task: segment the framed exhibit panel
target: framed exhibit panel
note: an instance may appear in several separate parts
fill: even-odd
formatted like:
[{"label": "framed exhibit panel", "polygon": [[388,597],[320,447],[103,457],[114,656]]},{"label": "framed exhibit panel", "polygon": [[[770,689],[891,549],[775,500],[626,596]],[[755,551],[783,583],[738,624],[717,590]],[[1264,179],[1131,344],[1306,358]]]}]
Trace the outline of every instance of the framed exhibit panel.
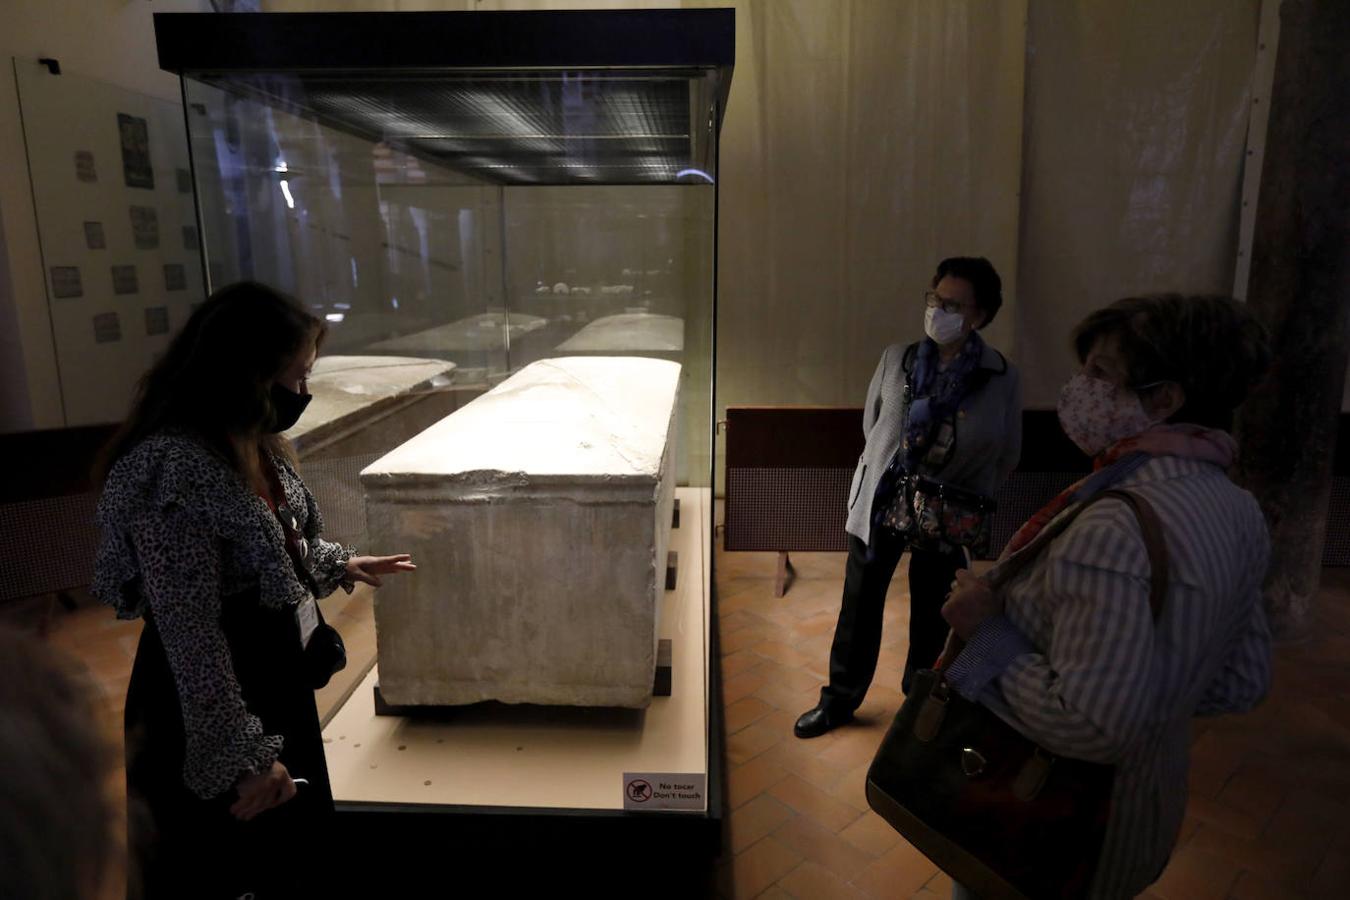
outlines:
[{"label": "framed exhibit panel", "polygon": [[[324,352],[360,362],[343,368],[354,379],[402,359],[419,378],[441,361],[441,372],[398,390],[452,393],[446,417],[411,434],[375,416],[325,428],[362,451],[326,453],[329,488],[365,500],[364,552],[412,552],[427,568],[376,593],[379,653],[324,730],[336,797],[343,819],[375,840],[426,843],[435,835],[488,840],[492,821],[543,828],[582,821],[632,837],[657,828],[716,850],[721,818],[721,724],[711,575],[718,141],[734,60],[734,13],[728,9],[515,13],[161,14],[154,17],[161,67],[180,75],[201,255],[210,287],[252,278],[291,292],[329,324]],[[388,698],[379,693],[380,663],[388,670]]]},{"label": "framed exhibit panel", "polygon": [[31,179],[66,426],[116,423],[126,414],[136,382],[205,293],[198,246],[184,243],[182,233],[197,228],[187,148],[179,105],[76,74],[55,74],[44,66],[14,66]]}]

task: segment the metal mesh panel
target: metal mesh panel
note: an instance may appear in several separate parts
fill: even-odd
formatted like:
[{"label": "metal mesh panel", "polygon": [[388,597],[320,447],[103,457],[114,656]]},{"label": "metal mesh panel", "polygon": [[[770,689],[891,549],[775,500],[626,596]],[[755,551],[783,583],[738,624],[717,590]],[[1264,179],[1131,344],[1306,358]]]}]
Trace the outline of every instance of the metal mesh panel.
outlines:
[{"label": "metal mesh panel", "polygon": [[996,495],[997,508],[990,522],[990,537],[989,552],[996,557],[1018,528],[1036,512],[1065,488],[1081,477],[1081,474],[1054,472],[1013,472]]},{"label": "metal mesh panel", "polygon": [[0,600],[38,595],[86,585],[91,581],[98,537],[95,521],[97,494],[87,493],[0,505]]},{"label": "metal mesh panel", "polygon": [[771,550],[840,551],[848,549],[845,527],[847,494],[853,472],[852,468],[746,468],[730,468],[727,474],[727,498],[724,540],[726,550]]},{"label": "metal mesh panel", "polygon": [[352,544],[363,550],[367,542],[364,495],[359,479],[360,471],[384,454],[372,453],[302,462],[302,473],[306,484],[315,497],[324,520],[324,539],[345,544]]},{"label": "metal mesh panel", "polygon": [[1323,560],[1323,566],[1350,566],[1350,477],[1337,476],[1332,478],[1332,487],[1328,515]]}]

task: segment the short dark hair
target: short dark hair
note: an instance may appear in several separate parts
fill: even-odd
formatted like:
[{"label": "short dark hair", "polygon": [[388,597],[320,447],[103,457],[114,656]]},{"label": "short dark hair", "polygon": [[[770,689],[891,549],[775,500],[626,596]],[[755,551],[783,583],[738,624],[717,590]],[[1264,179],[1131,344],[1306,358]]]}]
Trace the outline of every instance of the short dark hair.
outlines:
[{"label": "short dark hair", "polygon": [[1002,305],[1001,279],[991,262],[985,257],[952,257],[942,260],[939,264],[930,286],[935,288],[942,279],[948,276],[960,278],[970,283],[973,289],[976,304],[984,316],[984,322],[980,325],[981,329],[991,323]]},{"label": "short dark hair", "polygon": [[1232,428],[1233,414],[1269,367],[1271,356],[1267,331],[1242,304],[1232,298],[1220,296],[1187,296],[1171,293],[1121,299],[1088,315],[1072,332],[1073,347],[1081,364],[1099,339],[1116,336],[1127,370],[1128,385],[1137,390],[1160,381],[1179,383],[1185,392],[1185,404],[1168,420],[1224,429]]}]

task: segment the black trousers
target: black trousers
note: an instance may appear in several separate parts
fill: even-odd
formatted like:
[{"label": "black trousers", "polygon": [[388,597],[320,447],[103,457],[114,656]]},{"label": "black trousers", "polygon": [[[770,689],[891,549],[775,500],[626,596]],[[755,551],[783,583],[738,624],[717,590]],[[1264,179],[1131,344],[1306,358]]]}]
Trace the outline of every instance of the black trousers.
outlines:
[{"label": "black trousers", "polygon": [[293,799],[243,824],[227,812],[237,795],[233,789],[214,799],[200,799],[183,784],[186,737],[176,682],[152,615],[146,617],[129,687],[126,709],[128,836],[133,862],[128,873],[128,896],[137,900],[231,900],[250,893],[258,900],[330,895],[327,868],[320,859],[334,811],[314,693],[308,685],[295,615],[290,611],[264,608],[254,592],[223,598],[221,623],[245,705],[262,720],[264,732],[285,737],[280,759],[292,776],[309,779]]},{"label": "black trousers", "polygon": [[[851,534],[840,612],[831,651],[829,684],[821,690],[821,703],[835,709],[852,711],[861,705],[875,673],[881,641],[885,597],[895,570],[906,546],[905,538],[880,527],[873,536],[874,551],[869,561],[867,545]],[[907,694],[915,671],[932,667],[942,650],[949,628],[940,612],[957,570],[968,567],[964,551],[959,548],[944,551],[912,548],[908,575],[910,591],[909,648],[901,687]]]}]

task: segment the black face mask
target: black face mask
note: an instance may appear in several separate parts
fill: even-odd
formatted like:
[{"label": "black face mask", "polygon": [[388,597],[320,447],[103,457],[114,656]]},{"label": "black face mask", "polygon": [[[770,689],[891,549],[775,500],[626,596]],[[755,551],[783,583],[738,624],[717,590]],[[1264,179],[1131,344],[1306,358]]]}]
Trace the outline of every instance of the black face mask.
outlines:
[{"label": "black face mask", "polygon": [[270,398],[274,413],[274,422],[271,429],[271,433],[280,433],[294,426],[312,399],[312,394],[300,394],[289,390],[274,382],[270,390]]}]

